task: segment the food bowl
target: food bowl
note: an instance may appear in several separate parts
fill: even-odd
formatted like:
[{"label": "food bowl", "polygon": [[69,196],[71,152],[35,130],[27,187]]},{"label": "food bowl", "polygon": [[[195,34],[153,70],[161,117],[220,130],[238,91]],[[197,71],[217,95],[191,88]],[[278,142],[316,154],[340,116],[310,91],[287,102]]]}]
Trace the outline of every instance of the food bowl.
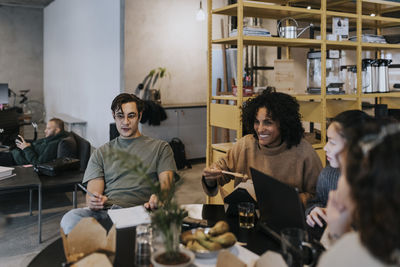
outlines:
[{"label": "food bowl", "polygon": [[[197,259],[198,258],[215,258],[218,256],[219,252],[225,249],[231,251],[235,244],[232,244],[231,246],[220,248],[222,249],[214,250],[206,250],[208,249],[200,250],[193,250],[186,247],[186,249],[187,249],[193,252]],[[194,235],[197,230],[200,230],[198,229],[204,230],[204,234],[205,232],[206,236],[211,228],[196,228],[187,231],[181,234],[183,235],[188,232]]]}]

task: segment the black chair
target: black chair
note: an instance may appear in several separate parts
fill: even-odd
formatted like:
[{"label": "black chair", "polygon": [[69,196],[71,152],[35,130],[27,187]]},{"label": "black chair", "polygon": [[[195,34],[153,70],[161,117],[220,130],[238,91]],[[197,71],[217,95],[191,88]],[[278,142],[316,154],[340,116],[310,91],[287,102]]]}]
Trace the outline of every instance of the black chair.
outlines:
[{"label": "black chair", "polygon": [[85,139],[73,132],[71,132],[68,136],[60,141],[58,147],[57,158],[66,157],[76,158],[80,160],[80,170],[72,170],[52,177],[48,176],[40,175],[39,177],[42,183],[42,191],[47,192],[47,191],[58,192],[73,192],[73,207],[76,208],[77,206],[77,191],[78,189],[77,184],[82,182],[83,176],[88,163],[90,157],[91,147],[90,143]]}]

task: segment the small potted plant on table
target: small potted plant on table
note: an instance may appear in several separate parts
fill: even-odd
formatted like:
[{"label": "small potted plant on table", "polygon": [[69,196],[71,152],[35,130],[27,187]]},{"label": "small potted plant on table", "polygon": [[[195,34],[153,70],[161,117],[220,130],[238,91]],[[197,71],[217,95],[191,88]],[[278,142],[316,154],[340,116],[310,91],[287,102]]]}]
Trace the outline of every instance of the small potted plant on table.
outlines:
[{"label": "small potted plant on table", "polygon": [[175,183],[171,182],[169,189],[162,189],[159,181],[155,182],[149,177],[147,175],[147,168],[137,156],[121,150],[114,149],[110,151],[109,156],[113,159],[121,162],[121,167],[135,173],[150,185],[152,192],[157,196],[159,203],[157,209],[150,214],[153,228],[153,234],[159,234],[162,241],[162,248],[154,253],[151,260],[154,266],[177,266],[181,267],[186,266],[192,263],[194,259],[194,254],[190,251],[180,247],[180,240],[181,226],[184,218],[188,215],[187,211],[179,206],[174,199],[175,187]]}]

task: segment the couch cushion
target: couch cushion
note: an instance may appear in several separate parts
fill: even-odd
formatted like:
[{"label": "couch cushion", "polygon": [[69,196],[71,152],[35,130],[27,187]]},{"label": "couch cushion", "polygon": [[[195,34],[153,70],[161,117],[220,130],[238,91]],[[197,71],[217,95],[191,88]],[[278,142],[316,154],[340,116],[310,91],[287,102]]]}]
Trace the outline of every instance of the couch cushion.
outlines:
[{"label": "couch cushion", "polygon": [[73,135],[71,134],[61,140],[58,145],[57,158],[67,157],[74,158],[78,158],[78,150],[76,141]]}]

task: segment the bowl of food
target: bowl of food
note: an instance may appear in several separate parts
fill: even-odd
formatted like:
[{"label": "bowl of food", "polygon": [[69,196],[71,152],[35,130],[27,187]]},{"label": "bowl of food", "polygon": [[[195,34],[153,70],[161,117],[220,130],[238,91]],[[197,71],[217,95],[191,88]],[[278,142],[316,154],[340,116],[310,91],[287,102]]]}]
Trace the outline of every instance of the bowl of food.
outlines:
[{"label": "bowl of food", "polygon": [[183,232],[181,236],[181,240],[184,245],[190,250],[194,252],[197,258],[210,258],[217,257],[218,253],[223,249],[231,249],[236,242],[236,238],[234,234],[229,231],[229,225],[224,221],[218,221],[213,228],[198,228]]}]

